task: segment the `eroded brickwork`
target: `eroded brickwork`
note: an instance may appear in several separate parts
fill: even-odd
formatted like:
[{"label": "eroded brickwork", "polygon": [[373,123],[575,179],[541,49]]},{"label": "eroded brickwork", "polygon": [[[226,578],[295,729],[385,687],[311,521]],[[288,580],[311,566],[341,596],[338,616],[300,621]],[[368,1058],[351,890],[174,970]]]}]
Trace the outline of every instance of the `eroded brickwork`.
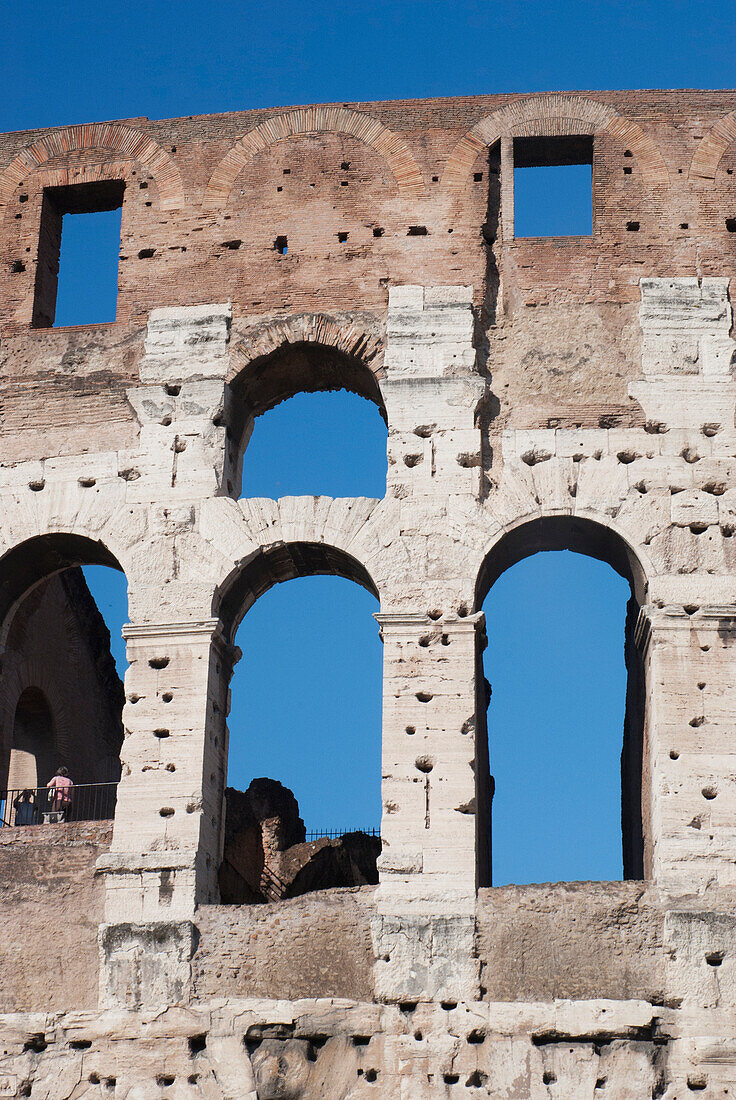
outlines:
[{"label": "eroded brickwork", "polygon": [[[736,704],[736,434],[732,295],[736,92],[619,92],[520,96],[299,108],[157,122],[141,119],[0,137],[0,397],[2,401],[0,610],[6,618],[28,590],[63,567],[89,562],[119,565],[130,586],[121,781],[112,841],[95,866],[106,897],[99,935],[99,1013],[62,1012],[91,1004],[90,982],[80,980],[78,1005],[55,1001],[53,987],[34,1005],[53,1014],[4,1016],[0,1094],[161,1096],[335,1097],[647,1098],[724,1097],[736,1086],[735,975],[736,798],[733,739]],[[339,573],[376,593],[384,652],[380,885],[244,909],[219,905],[229,689],[236,627],[253,602],[274,583],[313,573]],[[538,549],[573,549],[606,559],[632,586],[625,649],[629,680],[623,759],[625,884],[562,884],[495,890],[490,883],[488,751],[482,666],[484,595],[506,567]],[[240,471],[254,418],[298,391],[346,387],[373,400],[388,420],[387,489],[384,499],[240,499]],[[87,187],[99,205],[115,181],[124,183],[117,322],[65,330],[40,326],[51,314],[48,272],[55,231],[43,203],[71,209]],[[523,139],[592,141],[593,231],[589,238],[515,239],[513,165]]]}]

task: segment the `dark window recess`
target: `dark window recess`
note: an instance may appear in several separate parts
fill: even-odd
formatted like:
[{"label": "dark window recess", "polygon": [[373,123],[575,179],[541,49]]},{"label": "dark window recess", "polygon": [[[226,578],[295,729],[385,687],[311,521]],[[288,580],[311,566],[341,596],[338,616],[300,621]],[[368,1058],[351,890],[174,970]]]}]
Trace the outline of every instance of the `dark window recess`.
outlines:
[{"label": "dark window recess", "polygon": [[338,242],[343,243],[347,242],[348,238],[348,232],[342,231],[337,233]]},{"label": "dark window recess", "polygon": [[478,182],[482,181],[483,177],[483,173],[481,172],[475,172],[473,176],[474,182]]},{"label": "dark window recess", "polygon": [[279,254],[286,255],[288,251],[288,241],[286,236],[277,236],[274,242],[273,247]]},{"label": "dark window recess", "polygon": [[227,250],[237,250],[241,247],[242,241],[239,239],[236,239],[224,242],[223,242],[221,247]]},{"label": "dark window recess", "polygon": [[424,236],[428,235],[428,231],[426,226],[415,225],[408,228],[407,235],[410,236]]},{"label": "dark window recess", "polygon": [[138,251],[138,259],[148,259],[152,258],[155,254],[155,248],[146,248]]},{"label": "dark window recess", "polygon": [[628,221],[626,224],[626,230],[632,232],[638,232],[640,228],[640,221]]},{"label": "dark window recess", "polygon": [[588,135],[563,137],[531,137],[514,139],[514,237],[543,237],[592,236],[592,182],[593,138]]},{"label": "dark window recess", "polygon": [[736,218],[727,218],[725,223],[727,231],[730,233],[736,232]]},{"label": "dark window recess", "polygon": [[372,232],[375,238],[381,238],[384,234],[384,229],[381,227],[374,227]]},{"label": "dark window recess", "polygon": [[632,174],[632,168],[629,166],[625,166],[623,170],[624,174],[628,175]]},{"label": "dark window recess", "polygon": [[121,215],[125,184],[121,181],[102,181],[97,183],[44,189],[42,205],[32,323],[34,327],[46,327],[115,321],[117,308],[117,286]]}]

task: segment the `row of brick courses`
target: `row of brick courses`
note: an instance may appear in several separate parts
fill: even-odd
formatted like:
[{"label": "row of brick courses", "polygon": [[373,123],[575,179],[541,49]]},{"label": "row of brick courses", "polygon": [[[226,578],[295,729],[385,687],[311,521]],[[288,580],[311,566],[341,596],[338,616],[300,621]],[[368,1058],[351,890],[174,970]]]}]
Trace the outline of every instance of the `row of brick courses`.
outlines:
[{"label": "row of brick courses", "polygon": [[[472,256],[445,238],[447,229],[471,228],[476,238],[484,214],[466,194],[450,219],[463,225],[448,225],[441,161],[462,132],[445,122],[441,154],[426,131],[406,130],[406,150],[422,167],[425,194],[414,196],[428,226],[428,238],[405,241],[411,210],[397,200],[397,182],[388,162],[357,139],[331,129],[266,145],[252,137],[262,131],[274,138],[297,128],[287,120],[303,113],[303,125],[343,125],[339,120],[366,113],[366,133],[382,114],[398,135],[403,105],[393,104],[355,110],[340,107],[250,113],[241,117],[248,147],[256,156],[244,160],[234,195],[218,189],[218,173],[240,145],[220,138],[221,119],[196,120],[200,128],[197,142],[189,140],[187,120],[172,120],[159,135],[161,155],[150,154],[139,139],[132,148],[144,148],[137,169],[131,170],[125,202],[120,280],[120,319],[141,317],[156,305],[173,304],[173,290],[190,289],[195,300],[210,300],[215,286],[249,311],[265,300],[274,309],[308,308],[315,284],[335,306],[386,294],[382,280],[403,281],[418,270],[423,280],[433,271],[478,285],[479,249]],[[562,270],[549,252],[530,251],[516,262],[516,268],[530,266],[530,285],[559,286],[561,273],[571,277],[572,290],[610,299],[610,279],[629,288],[633,266],[661,267],[662,257],[652,256],[653,237],[671,211],[658,209],[664,193],[642,188],[641,165],[634,163],[629,178],[622,175],[626,128],[617,139],[600,134],[596,151],[596,228],[594,249],[585,240],[577,257],[567,252]],[[3,329],[28,321],[28,283],[33,274],[33,251],[38,231],[40,193],[27,178],[28,201],[17,226],[3,226],[8,254],[31,257],[25,272],[16,272],[4,301]],[[288,156],[296,158],[298,170],[316,176],[313,196],[295,196],[286,189],[275,199]],[[288,262],[282,263],[271,247],[285,215],[308,232],[301,241],[292,234]],[[169,163],[176,166],[192,206],[169,219],[164,210],[174,202],[176,186],[171,189]],[[220,262],[223,231],[242,230],[240,254],[228,268]],[[509,100],[484,96],[465,109],[464,126]],[[214,223],[195,211],[208,184],[214,188]],[[600,103],[610,102],[629,111],[638,100],[629,96],[620,104],[611,93],[589,97]],[[57,130],[33,146],[52,151],[63,145]],[[336,248],[337,223],[345,220],[349,238],[347,248]],[[370,230],[372,221],[384,230],[384,237],[360,239],[359,225]],[[108,124],[104,129],[115,140],[114,153],[125,147],[121,129]],[[341,155],[351,163],[353,179],[340,179]],[[335,269],[347,263],[340,274],[323,286],[326,264]],[[695,255],[692,240],[681,257],[689,271]],[[154,248],[153,262],[136,263],[138,252]],[[670,163],[669,180],[674,189],[681,169]],[[632,220],[641,223],[638,237],[625,227]],[[295,278],[295,260],[308,269]],[[512,101],[512,105],[534,103],[540,97]],[[616,253],[607,263],[606,240]],[[301,145],[305,140],[311,154],[305,158]],[[685,172],[683,194],[690,193]],[[335,192],[346,181],[353,187]],[[630,267],[619,269],[622,256]],[[591,286],[591,264],[597,279]],[[691,157],[697,143],[689,141]],[[421,117],[423,104],[413,109]],[[145,195],[135,193],[145,183]],[[109,149],[102,158],[114,159]]]},{"label": "row of brick courses", "polygon": [[89,821],[62,823],[51,825],[42,824],[20,827],[8,827],[0,828],[0,847],[16,848],[20,845],[40,846],[45,849],[53,848],[58,846],[65,849],[80,845],[97,845],[101,851],[107,850],[111,841],[113,824],[111,821]]},{"label": "row of brick courses", "polygon": [[[553,393],[562,413],[580,399],[591,408],[630,408],[628,422],[638,421],[641,412],[625,393],[638,349],[636,315],[641,275],[718,274],[732,265],[736,240],[725,222],[736,215],[734,184],[736,150],[727,149],[714,179],[690,178],[690,166],[704,137],[736,104],[734,92],[579,92],[549,97],[494,96],[266,110],[162,121],[135,119],[99,127],[31,131],[0,136],[0,164],[12,164],[24,149],[75,147],[39,166],[16,187],[0,225],[0,394],[7,459],[37,457],[33,430],[42,415],[48,456],[133,446],[138,429],[123,391],[136,380],[147,314],[158,306],[233,301],[233,331],[245,335],[264,318],[303,313],[328,314],[339,325],[360,309],[363,329],[380,338],[390,285],[406,283],[473,285],[481,344],[488,344],[479,366],[491,370],[501,409],[496,428],[531,398]],[[498,155],[481,148],[468,179],[456,194],[444,184],[445,167],[465,135],[494,112],[549,113],[553,102],[589,101],[585,112],[614,120],[595,137],[593,237],[518,241],[501,224],[512,182],[507,173],[499,199]],[[118,178],[125,167],[117,323],[30,331],[43,185],[65,179]],[[353,134],[331,131],[296,133],[245,158],[227,198],[222,190],[212,210],[201,207],[208,185],[245,136],[299,128],[284,119],[349,120],[360,130],[364,114],[368,134],[393,134],[421,171],[424,192],[403,195],[387,158]],[[119,147],[79,149],[79,134],[121,135],[126,129],[141,133],[136,149],[154,141],[182,181],[184,208],[165,210],[157,157],[124,162]],[[644,164],[628,149],[628,121],[637,127],[667,166],[668,186],[659,179],[656,155]],[[277,236],[289,241],[285,256],[273,247]],[[412,226],[426,227],[426,235],[409,236]]]}]

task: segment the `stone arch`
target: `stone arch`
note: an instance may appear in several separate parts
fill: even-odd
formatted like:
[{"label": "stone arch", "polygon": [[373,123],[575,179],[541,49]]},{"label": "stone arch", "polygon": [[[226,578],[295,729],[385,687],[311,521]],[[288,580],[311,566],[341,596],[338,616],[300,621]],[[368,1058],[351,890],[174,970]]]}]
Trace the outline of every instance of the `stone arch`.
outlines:
[{"label": "stone arch", "polygon": [[102,149],[116,151],[128,160],[134,160],[146,166],[156,180],[162,210],[178,209],[184,205],[184,193],[180,175],[170,156],[154,141],[141,131],[116,123],[96,123],[69,127],[51,132],[21,151],[0,174],[0,207],[5,207],[16,189],[28,175],[54,158],[83,150]]},{"label": "stone arch", "polygon": [[[230,370],[227,381],[235,386],[261,412],[300,390],[343,388],[351,389],[373,400],[383,409],[378,382],[383,376],[383,344],[378,337],[351,323],[345,323],[323,314],[301,314],[275,320],[246,334],[232,349]],[[268,378],[269,369],[295,350],[311,359],[318,355],[325,357],[326,370],[307,379],[303,375],[297,380],[292,371],[286,371],[288,378]]]},{"label": "stone arch", "polygon": [[308,314],[277,320],[246,335],[233,349],[228,380],[233,401],[231,428],[233,440],[230,486],[240,485],[244,454],[256,418],[297,394],[345,390],[365,398],[375,404],[383,420],[387,423],[387,416],[379,381],[383,375],[381,341],[356,325],[345,324],[324,315]]},{"label": "stone arch", "polygon": [[[295,736],[292,720],[286,726],[270,699],[274,689],[292,701],[300,720],[305,707],[311,713],[309,701],[297,692],[290,673],[291,654],[285,657],[282,646],[268,666],[276,674],[272,680],[265,669],[248,693],[230,677],[242,651],[234,644],[238,628],[255,602],[277,584],[318,576],[340,577],[361,586],[377,600],[379,593],[365,566],[355,557],[333,543],[293,540],[263,546],[235,566],[218,590],[213,607],[225,643],[216,667],[220,695],[227,697],[230,721],[235,723],[216,740],[217,767],[227,779],[226,795],[212,807],[220,815],[224,843],[216,854],[222,903],[238,904],[305,893],[334,886],[356,884],[330,855],[303,858],[304,826],[297,801],[299,786],[293,784],[308,739],[290,742],[290,754],[298,765],[290,780],[284,776],[281,761],[269,760],[267,749],[260,771],[254,771],[255,747],[246,764],[240,760],[240,780],[230,778],[230,746],[234,743],[236,730],[254,728],[244,716],[264,686],[269,697],[269,736],[275,738]],[[319,726],[305,726],[319,743],[336,745],[334,740],[323,741],[325,722],[344,745],[344,726],[330,723],[331,703],[343,696],[332,684],[341,675],[332,667],[329,688],[311,699],[320,716]],[[380,779],[380,723],[373,725],[371,767],[351,768],[344,781],[360,789],[371,775],[376,796]],[[367,881],[377,882],[377,842],[373,842],[372,867],[370,850],[361,862],[361,874],[367,874]],[[371,633],[374,649],[380,649],[378,628],[362,601],[360,620]],[[341,646],[350,635],[350,618],[342,601],[335,601],[340,619]],[[310,616],[308,631],[310,649],[321,645],[320,627]],[[247,661],[249,645],[272,647],[275,640],[252,635],[245,643]],[[286,594],[290,609],[288,632],[293,634],[296,591]],[[371,679],[377,702],[381,693],[379,676]],[[229,704],[235,695],[245,702],[242,712]],[[331,790],[328,779],[321,793],[327,804]],[[352,688],[343,676],[343,692]],[[361,742],[361,754],[367,747]]]},{"label": "stone arch", "polygon": [[626,617],[624,655],[628,675],[621,764],[622,789],[623,862],[625,879],[643,879],[645,865],[643,807],[644,744],[647,703],[646,676],[642,654],[637,643],[637,631],[640,611],[646,599],[650,569],[628,539],[603,518],[558,513],[524,518],[500,531],[486,552],[477,573],[475,607],[479,610],[496,580],[518,562],[540,551],[569,550],[607,563],[629,583],[631,591]]},{"label": "stone arch", "polygon": [[71,567],[96,564],[108,566],[124,572],[122,565],[106,545],[85,535],[59,532],[52,534],[37,535],[16,544],[0,558],[0,644],[4,644],[12,617],[11,613],[21,599],[36,586],[53,575]]},{"label": "stone arch", "polygon": [[237,177],[243,168],[257,153],[271,145],[296,135],[323,132],[340,132],[349,134],[372,148],[385,159],[394,177],[400,195],[406,198],[418,199],[424,195],[424,184],[421,172],[406,142],[370,114],[336,106],[316,106],[292,110],[272,117],[255,127],[230,149],[214,170],[207,187],[203,204],[206,209],[216,209],[226,205]]},{"label": "stone arch", "polygon": [[718,120],[704,136],[695,150],[691,164],[689,173],[690,179],[705,179],[714,180],[721,160],[728,148],[736,139],[736,112],[731,112]]},{"label": "stone arch", "polygon": [[[113,777],[122,735],[120,720],[122,690],[108,646],[109,634],[78,567],[99,564],[124,572],[117,559],[103,543],[83,534],[58,533],[33,536],[15,544],[0,557],[0,647],[4,651],[3,670],[4,689],[0,701],[0,754],[4,775],[11,764],[16,705],[29,686],[44,692],[53,716],[54,738],[47,751],[55,757],[52,767],[60,761],[75,770],[75,782],[89,783]],[[33,619],[38,609],[49,632],[46,643]],[[59,573],[65,573],[58,584],[53,582]],[[63,640],[60,645],[52,640],[57,636]]]},{"label": "stone arch", "polygon": [[638,161],[644,181],[650,188],[667,186],[669,182],[668,169],[656,144],[634,121],[619,114],[609,105],[580,96],[546,95],[517,100],[480,120],[457,144],[449,156],[442,177],[442,186],[451,192],[462,192],[478,155],[504,136],[562,136],[576,134],[606,133],[626,144]]},{"label": "stone arch", "polygon": [[337,546],[321,542],[292,541],[260,548],[235,567],[217,590],[213,604],[213,614],[219,618],[222,624],[225,638],[232,644],[243,617],[256,600],[275,584],[302,577],[313,576],[340,576],[355,582],[380,599],[378,589],[364,564],[355,557]]},{"label": "stone arch", "polygon": [[53,709],[45,691],[35,684],[25,687],[17,699],[13,711],[7,785],[9,789],[18,790],[26,788],[34,789],[44,785],[51,777],[56,763],[57,747],[57,725]]},{"label": "stone arch", "polygon": [[490,547],[485,548],[483,559],[477,572],[475,606],[479,609],[495,581],[508,569],[525,558],[540,551],[553,550],[568,550],[587,555],[607,563],[631,585],[632,594],[640,606],[645,602],[651,568],[625,536],[603,517],[584,516],[567,513],[548,513],[523,518],[499,531]]},{"label": "stone arch", "polygon": [[0,729],[4,731],[11,728],[18,703],[26,690],[34,688],[42,692],[46,699],[53,715],[56,737],[56,748],[64,755],[69,729],[64,698],[59,689],[58,680],[52,676],[48,665],[31,653],[21,664],[4,671],[4,683],[2,696],[0,696]]}]

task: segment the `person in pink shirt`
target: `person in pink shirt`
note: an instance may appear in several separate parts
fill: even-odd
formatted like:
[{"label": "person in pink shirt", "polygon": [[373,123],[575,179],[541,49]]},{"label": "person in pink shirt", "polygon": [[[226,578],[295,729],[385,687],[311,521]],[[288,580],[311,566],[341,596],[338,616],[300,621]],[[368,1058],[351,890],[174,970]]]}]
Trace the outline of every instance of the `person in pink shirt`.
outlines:
[{"label": "person in pink shirt", "polygon": [[47,788],[50,792],[51,808],[55,811],[60,811],[67,810],[71,804],[73,783],[69,777],[67,768],[61,765],[55,774],[47,784]]}]

